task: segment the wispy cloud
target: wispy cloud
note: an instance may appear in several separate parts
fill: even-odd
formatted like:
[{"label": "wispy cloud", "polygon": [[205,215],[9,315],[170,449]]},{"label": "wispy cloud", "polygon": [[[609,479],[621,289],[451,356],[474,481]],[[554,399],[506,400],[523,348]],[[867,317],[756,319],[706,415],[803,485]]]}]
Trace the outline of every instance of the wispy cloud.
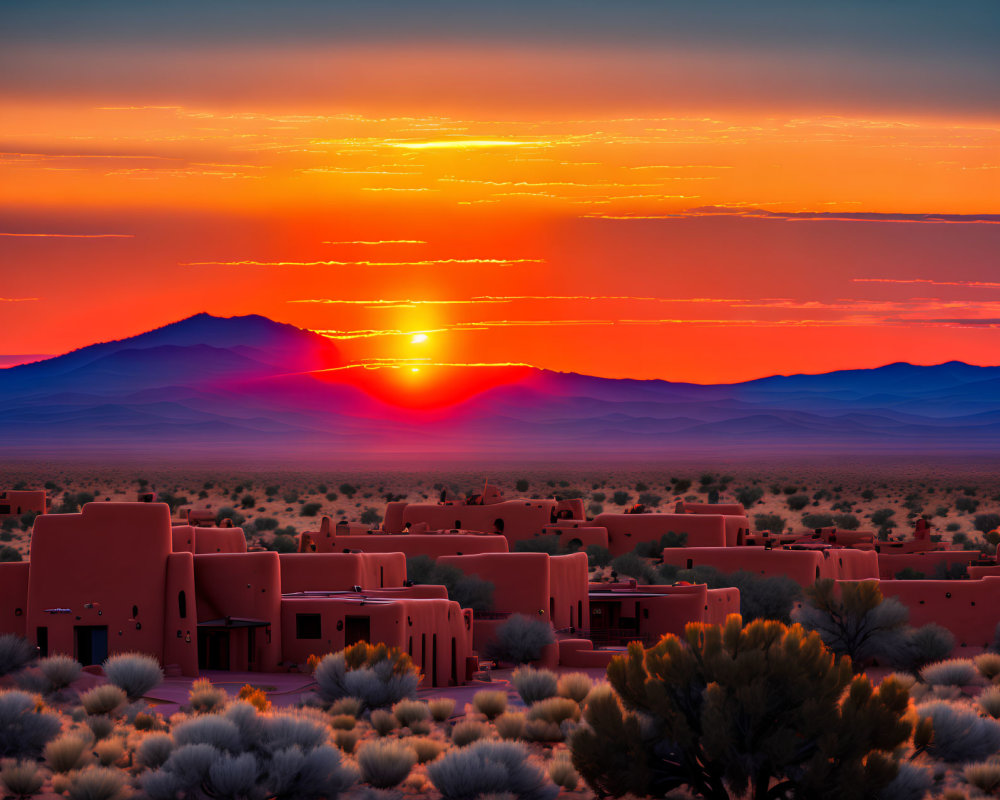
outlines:
[{"label": "wispy cloud", "polygon": [[543,259],[521,258],[508,259],[486,258],[449,258],[445,259],[431,259],[412,261],[372,261],[368,260],[348,261],[327,260],[311,261],[259,261],[255,260],[180,262],[178,266],[241,266],[264,267],[283,267],[290,266],[299,267],[322,266],[362,266],[385,267],[410,266],[432,266],[458,264],[474,264],[498,266],[507,266],[526,263],[545,263]]},{"label": "wispy cloud", "polygon": [[447,140],[415,141],[407,142],[385,142],[386,146],[400,149],[419,150],[448,149],[485,149],[515,147],[547,147],[553,143],[545,141],[525,141],[490,139],[449,139]]},{"label": "wispy cloud", "polygon": [[24,302],[37,301],[41,298],[35,297],[0,297],[0,303],[4,302],[9,303]]},{"label": "wispy cloud", "polygon": [[390,245],[422,245],[428,242],[424,240],[398,239],[392,240],[358,240],[336,241],[323,241],[322,244],[333,245],[362,245],[367,246]]},{"label": "wispy cloud", "polygon": [[585,215],[590,218],[625,220],[632,219],[676,219],[694,217],[725,216],[784,221],[815,221],[887,223],[964,224],[1000,224],[1000,214],[917,214],[862,212],[793,212],[773,211],[752,207],[704,206],[684,210],[676,213],[651,215],[645,214]]},{"label": "wispy cloud", "polygon": [[9,232],[0,232],[0,237],[25,238],[90,239],[104,239],[135,238],[135,234],[78,234],[56,233],[31,233]]},{"label": "wispy cloud", "polygon": [[852,282],[861,283],[898,284],[916,284],[921,285],[944,286],[996,289],[1000,289],[1000,282],[968,281],[944,281],[932,279],[905,279],[883,278],[854,278]]}]

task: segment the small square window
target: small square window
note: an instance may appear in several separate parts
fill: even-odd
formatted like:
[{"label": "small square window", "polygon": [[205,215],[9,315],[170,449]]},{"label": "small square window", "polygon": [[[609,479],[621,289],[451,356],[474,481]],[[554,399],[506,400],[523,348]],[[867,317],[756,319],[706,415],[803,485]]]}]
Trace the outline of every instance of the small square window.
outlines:
[{"label": "small square window", "polygon": [[296,614],[296,639],[318,639],[322,638],[321,629],[321,615],[313,613],[301,614]]}]

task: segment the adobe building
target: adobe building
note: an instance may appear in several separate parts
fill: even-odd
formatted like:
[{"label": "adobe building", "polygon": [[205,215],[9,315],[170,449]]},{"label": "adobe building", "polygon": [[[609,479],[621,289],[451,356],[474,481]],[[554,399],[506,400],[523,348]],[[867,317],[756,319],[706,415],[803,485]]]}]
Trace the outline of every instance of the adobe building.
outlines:
[{"label": "adobe building", "polygon": [[157,657],[167,671],[196,676],[200,669],[273,671],[293,667],[310,655],[322,655],[374,636],[399,646],[428,639],[431,643],[419,653],[427,682],[465,681],[472,654],[471,620],[459,605],[423,587],[405,588],[405,556],[400,553],[279,555],[273,552],[247,552],[241,529],[171,526],[168,506],[158,503],[101,503],[87,503],[80,513],[39,516],[33,531],[30,562],[0,563],[0,632],[14,632],[36,643],[42,654],[65,653],[86,664],[99,664],[112,653],[137,650]]},{"label": "adobe building", "polygon": [[412,525],[408,531],[391,534],[344,522],[333,525],[329,517],[323,517],[319,531],[303,532],[299,538],[299,553],[329,553],[361,551],[366,552],[401,552],[407,556],[426,555],[436,558],[442,555],[456,555],[493,552],[508,552],[508,540],[503,534],[464,530],[429,530],[424,522]]},{"label": "adobe building", "polygon": [[47,510],[47,494],[45,490],[2,490],[0,494],[0,518],[12,516],[20,516],[27,513],[45,514]]},{"label": "adobe building", "polygon": [[497,487],[488,485],[484,493],[462,500],[452,498],[444,491],[438,503],[409,503],[400,501],[388,503],[382,527],[384,533],[397,534],[410,530],[422,522],[428,530],[462,530],[503,534],[511,545],[517,541],[539,535],[544,527],[562,519],[586,520],[582,499],[560,500],[555,498],[541,499],[515,499],[505,500]]}]

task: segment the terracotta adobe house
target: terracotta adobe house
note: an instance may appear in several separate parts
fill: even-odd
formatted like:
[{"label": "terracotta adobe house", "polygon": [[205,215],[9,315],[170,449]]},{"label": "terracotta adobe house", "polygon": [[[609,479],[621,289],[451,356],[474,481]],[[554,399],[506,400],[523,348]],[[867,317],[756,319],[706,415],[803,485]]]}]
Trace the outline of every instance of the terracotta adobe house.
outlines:
[{"label": "terracotta adobe house", "polygon": [[0,494],[0,518],[11,516],[18,516],[27,513],[45,514],[47,509],[47,494],[45,490],[2,490]]},{"label": "terracotta adobe house", "polygon": [[167,504],[139,503],[87,503],[79,514],[40,515],[33,531],[30,562],[0,563],[0,632],[13,632],[35,642],[42,654],[67,653],[85,664],[98,664],[115,652],[135,650],[155,655],[168,671],[197,676],[199,669],[279,671],[303,662],[310,656],[334,652],[359,640],[378,641],[410,650],[431,686],[463,683],[473,662],[471,614],[447,598],[444,587],[405,587],[405,557],[400,553],[279,554],[272,552],[247,552],[242,530],[172,525]]}]

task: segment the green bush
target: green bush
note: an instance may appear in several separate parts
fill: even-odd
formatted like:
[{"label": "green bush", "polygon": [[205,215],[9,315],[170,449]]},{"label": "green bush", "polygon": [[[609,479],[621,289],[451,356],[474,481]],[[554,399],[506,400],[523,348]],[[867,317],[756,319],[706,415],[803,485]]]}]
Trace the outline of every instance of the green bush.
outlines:
[{"label": "green bush", "polygon": [[513,552],[538,552],[547,553],[550,555],[558,555],[563,553],[560,542],[560,536],[557,534],[538,536],[520,540],[514,543]]},{"label": "green bush", "polygon": [[463,608],[470,608],[477,612],[487,612],[493,610],[493,600],[494,584],[475,575],[467,575],[461,570],[453,565],[439,564],[431,557],[424,555],[407,558],[407,578],[415,584],[442,585],[447,588],[449,599],[459,603]]},{"label": "green bush", "polygon": [[793,511],[799,511],[806,507],[810,503],[810,499],[808,495],[800,494],[794,494],[796,495],[789,496],[786,501],[789,509]]},{"label": "green bush", "polygon": [[762,531],[768,531],[779,535],[785,529],[785,519],[778,514],[770,513],[762,513],[754,515],[754,524],[755,530]]},{"label": "green bush", "polygon": [[304,503],[300,509],[300,516],[309,517],[315,517],[323,506],[318,502]]},{"label": "green bush", "polygon": [[764,490],[758,486],[747,486],[735,490],[735,499],[747,509],[759,502],[764,497]]},{"label": "green bush", "polygon": [[609,549],[601,545],[596,544],[592,544],[585,547],[585,552],[588,557],[588,563],[590,567],[604,567],[611,563],[612,557]]},{"label": "green bush", "polygon": [[825,513],[810,513],[802,515],[802,524],[805,528],[812,529],[834,526],[834,520],[833,515]]},{"label": "green bush", "polygon": [[574,767],[598,795],[662,796],[682,786],[709,800],[746,796],[759,800],[787,796],[809,798],[874,797],[897,776],[898,749],[910,740],[913,728],[906,718],[910,698],[900,683],[888,678],[875,690],[865,676],[853,677],[850,659],[836,657],[824,647],[818,635],[772,621],[757,621],[745,627],[735,614],[723,626],[688,624],[683,640],[670,634],[649,651],[632,642],[627,655],[615,657],[607,670],[610,687],[592,692],[584,716],[587,724],[576,729],[570,739]]}]

